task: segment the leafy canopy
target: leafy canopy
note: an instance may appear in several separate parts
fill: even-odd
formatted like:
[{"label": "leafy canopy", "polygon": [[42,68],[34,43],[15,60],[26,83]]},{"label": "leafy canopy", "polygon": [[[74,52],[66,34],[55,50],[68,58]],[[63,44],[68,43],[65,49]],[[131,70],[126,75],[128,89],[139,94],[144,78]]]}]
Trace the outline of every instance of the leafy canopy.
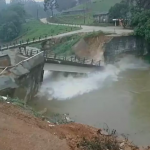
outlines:
[{"label": "leafy canopy", "polygon": [[[22,23],[26,20],[25,19],[26,14],[24,8],[21,4],[13,4],[15,5],[10,5],[9,7],[4,10],[3,9],[0,13],[0,39],[3,41],[8,41],[12,40],[18,36],[21,30]],[[5,14],[4,12],[5,10]]]}]

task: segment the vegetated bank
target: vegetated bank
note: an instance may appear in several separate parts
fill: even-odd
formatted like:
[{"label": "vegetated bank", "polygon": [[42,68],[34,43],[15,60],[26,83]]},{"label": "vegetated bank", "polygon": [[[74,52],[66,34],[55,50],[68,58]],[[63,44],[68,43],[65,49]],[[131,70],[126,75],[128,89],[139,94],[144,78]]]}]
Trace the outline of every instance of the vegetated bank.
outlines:
[{"label": "vegetated bank", "polygon": [[[11,4],[11,5],[5,8],[4,10],[0,11],[0,41],[2,44],[5,43],[13,42],[18,41],[18,42],[24,40],[22,41],[37,39],[40,37],[50,36],[57,35],[63,33],[72,31],[80,29],[79,27],[62,26],[56,25],[51,25],[45,24],[36,19],[34,19],[28,16],[28,14],[25,10],[23,5],[19,4]],[[5,11],[5,13],[2,12]]]},{"label": "vegetated bank", "polygon": [[[19,40],[28,40],[26,39],[32,40],[33,38],[38,39],[39,37],[52,36],[57,35],[63,33],[69,32],[80,29],[79,27],[62,26],[58,25],[53,25],[45,24],[37,20],[33,20],[28,22],[24,24],[23,25],[22,32],[20,35]],[[21,35],[22,34],[22,37]]]}]

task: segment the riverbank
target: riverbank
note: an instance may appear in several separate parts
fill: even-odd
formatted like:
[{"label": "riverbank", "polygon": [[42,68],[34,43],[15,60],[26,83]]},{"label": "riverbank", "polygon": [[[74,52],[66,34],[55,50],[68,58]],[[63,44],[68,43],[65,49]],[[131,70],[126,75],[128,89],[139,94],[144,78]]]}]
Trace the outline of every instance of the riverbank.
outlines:
[{"label": "riverbank", "polygon": [[[20,106],[16,106],[16,103],[12,103],[7,101],[1,101],[0,104],[0,142],[0,149],[5,150],[25,150],[29,149],[36,150],[74,150],[100,150],[103,146],[103,150],[107,149],[112,150],[120,150],[118,149],[127,150],[140,150],[136,146],[132,145],[128,140],[122,137],[117,136],[116,131],[114,130],[110,132],[95,128],[85,125],[74,123],[65,124],[61,125],[56,125],[51,123],[47,121],[42,118],[38,118],[32,115],[28,111],[24,109]],[[145,150],[150,150],[148,149],[142,149]]]}]

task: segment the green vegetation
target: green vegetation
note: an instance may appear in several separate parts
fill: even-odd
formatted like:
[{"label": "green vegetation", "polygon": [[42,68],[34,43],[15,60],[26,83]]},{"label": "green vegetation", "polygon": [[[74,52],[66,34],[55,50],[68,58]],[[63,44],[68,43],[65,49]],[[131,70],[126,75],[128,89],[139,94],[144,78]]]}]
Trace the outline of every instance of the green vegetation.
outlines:
[{"label": "green vegetation", "polygon": [[3,102],[10,103],[17,106],[22,108],[22,109],[35,116],[36,117],[42,118],[41,117],[43,116],[37,112],[29,106],[27,105],[26,104],[24,101],[17,98],[13,98],[7,97],[6,99],[1,96],[0,97],[0,102]]},{"label": "green vegetation", "polygon": [[[20,33],[22,27],[22,23],[25,22],[25,16],[26,14],[24,9],[22,5],[21,4],[17,4],[15,5],[11,5],[7,8],[6,9],[1,11],[0,14],[0,40],[3,41],[10,41],[17,37]],[[5,10],[5,14],[4,12]]]},{"label": "green vegetation", "polygon": [[81,9],[85,8],[89,9],[92,13],[94,12],[98,12],[109,11],[109,10],[111,7],[112,6],[117,3],[121,1],[122,0],[94,0],[94,1],[87,3],[82,4],[75,7],[69,10],[72,10]]},{"label": "green vegetation", "polygon": [[150,1],[148,0],[143,1],[135,0],[134,0],[134,4],[132,3],[128,3],[127,1],[121,2],[112,7],[109,12],[110,12],[109,15],[111,18],[117,17],[115,18],[123,18],[125,23],[125,25],[127,25],[126,21],[127,21],[129,26],[134,28],[134,35],[139,36],[145,38],[149,43],[150,41],[150,9],[149,11],[150,5]]},{"label": "green vegetation", "polygon": [[[99,12],[109,11],[109,10],[111,7],[112,6],[116,3],[120,2],[122,0],[96,0],[91,2],[80,4],[82,5],[79,5],[68,10],[68,11],[71,10],[83,9],[87,9],[90,11],[82,14],[70,15],[59,15],[53,18],[50,18],[50,22],[61,23],[76,24],[80,25],[83,24],[90,25],[94,25],[93,14]],[[102,24],[97,24],[95,25],[100,25],[105,26]]]},{"label": "green vegetation", "polygon": [[52,18],[51,17],[49,21],[52,22],[64,24],[75,24],[79,25],[84,24],[89,25],[93,23],[93,18],[91,14],[89,13],[87,13],[84,17],[84,14],[76,15],[59,15],[56,17]]},{"label": "green vegetation", "polygon": [[101,31],[95,32],[96,31],[89,33],[87,33],[84,37],[84,39],[88,39],[94,37],[92,38],[97,37],[101,35],[105,35],[107,34]]},{"label": "green vegetation", "polygon": [[79,29],[79,27],[62,26],[60,25],[53,25],[45,24],[39,21],[35,20],[28,22],[24,24],[23,25],[21,33],[19,38],[17,39],[21,40],[25,40],[30,39],[28,40],[38,39],[39,37],[52,36],[67,32],[73,31]]},{"label": "green vegetation", "polygon": [[52,51],[56,54],[69,55],[70,55],[74,54],[72,49],[73,45],[74,45],[80,40],[82,36],[78,35],[71,35],[73,36],[68,36],[61,39],[60,39],[59,43],[57,43],[52,47]]},{"label": "green vegetation", "polygon": [[131,23],[131,26],[134,27],[134,31],[135,35],[143,37],[149,42],[150,42],[150,10],[144,10],[146,11],[138,12],[137,12],[133,15]]},{"label": "green vegetation", "polygon": [[42,115],[46,112],[38,112],[36,111],[31,107],[24,102],[24,101],[17,98],[13,98],[0,96],[0,102],[7,103],[9,103],[13,105],[17,106],[21,108],[28,113],[29,113],[34,116],[40,118],[44,120],[46,120],[52,123],[57,124],[65,124],[73,122],[75,122],[71,119],[70,119],[68,114],[52,114],[47,117]]},{"label": "green vegetation", "polygon": [[75,44],[82,38],[86,39],[86,40],[93,37],[97,37],[101,35],[106,35],[106,33],[101,32],[103,31],[99,31],[97,32],[93,32],[82,35],[78,34],[73,35],[64,37],[58,40],[59,41],[55,43],[51,48],[53,53],[57,55],[57,54],[66,55],[66,56],[69,55],[74,55],[73,49],[72,49]]},{"label": "green vegetation", "polygon": [[129,11],[129,7],[127,2],[123,1],[119,3],[116,3],[114,6],[110,8],[109,13],[109,18],[110,20],[115,19],[123,19],[123,23],[122,21],[124,27],[126,27],[127,23],[127,19],[129,19],[129,15],[128,17]]},{"label": "green vegetation", "polygon": [[84,138],[83,139],[77,146],[84,150],[120,150],[120,149],[119,145],[115,137],[107,137],[103,136],[105,137],[96,137],[92,140],[90,141]]}]

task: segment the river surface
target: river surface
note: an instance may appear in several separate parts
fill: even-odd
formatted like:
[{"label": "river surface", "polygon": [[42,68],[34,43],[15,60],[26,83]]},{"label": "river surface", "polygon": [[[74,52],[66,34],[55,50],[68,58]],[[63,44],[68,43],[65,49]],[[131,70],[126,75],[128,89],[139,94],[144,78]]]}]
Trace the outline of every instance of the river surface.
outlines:
[{"label": "river surface", "polygon": [[[51,72],[45,72],[44,81],[42,86],[38,94],[39,98],[28,103],[37,110],[42,110],[47,107],[46,115],[50,115],[52,113],[69,113],[69,116],[77,122],[94,126],[99,128],[103,128],[107,124],[110,129],[116,129],[119,134],[123,133],[128,136],[131,141],[138,145],[144,145],[142,146],[150,145],[150,66],[142,60],[136,58],[132,56],[128,56],[123,58],[117,63],[113,65],[106,65],[105,70],[100,72],[96,72],[86,75],[65,74],[61,73]],[[46,95],[46,98],[42,97]]]}]

